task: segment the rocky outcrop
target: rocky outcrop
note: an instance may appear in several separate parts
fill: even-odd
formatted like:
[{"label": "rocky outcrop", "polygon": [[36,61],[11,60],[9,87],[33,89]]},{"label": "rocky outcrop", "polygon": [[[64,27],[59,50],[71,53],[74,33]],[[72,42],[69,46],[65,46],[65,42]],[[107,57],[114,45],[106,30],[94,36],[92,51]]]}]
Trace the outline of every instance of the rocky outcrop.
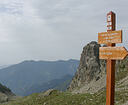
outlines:
[{"label": "rocky outcrop", "polygon": [[3,103],[13,99],[14,95],[15,96],[11,91],[10,89],[5,86],[4,87],[1,83],[0,86],[0,103]]},{"label": "rocky outcrop", "polygon": [[[79,88],[86,84],[86,86],[84,87],[88,88],[83,90],[89,91],[87,90],[91,88],[94,86],[90,85],[92,86],[88,86],[92,81],[95,82],[99,80],[105,72],[105,61],[103,60],[99,60],[99,49],[100,45],[93,41],[93,42],[90,43],[86,45],[83,49],[83,51],[81,55],[80,62],[78,69],[69,87],[69,91],[70,89],[71,91],[77,88],[77,87]],[[95,85],[94,87],[95,88]]]},{"label": "rocky outcrop", "polygon": [[80,78],[79,83],[81,80],[81,83],[85,82],[88,83],[94,79],[98,79],[99,78],[98,75],[101,71],[100,68],[99,53],[99,49],[100,45],[95,42],[92,42],[88,44],[83,48],[83,51],[81,55],[79,69],[78,67],[78,72],[76,74],[77,78]]},{"label": "rocky outcrop", "polygon": [[[102,45],[100,45],[96,42],[92,41],[84,47],[81,55],[80,62],[78,69],[69,86],[68,90],[73,92],[75,93],[79,93],[90,92],[94,93],[100,90],[101,89],[105,88],[106,84],[106,60],[99,60],[99,47]],[[128,56],[125,60],[121,61],[116,61],[116,81],[119,81],[128,75]]]}]

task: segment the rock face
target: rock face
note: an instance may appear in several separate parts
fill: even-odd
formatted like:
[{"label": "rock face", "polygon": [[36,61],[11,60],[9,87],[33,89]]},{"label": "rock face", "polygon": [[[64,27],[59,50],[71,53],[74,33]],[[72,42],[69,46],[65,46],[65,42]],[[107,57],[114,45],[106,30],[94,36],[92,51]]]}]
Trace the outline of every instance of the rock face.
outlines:
[{"label": "rock face", "polygon": [[100,69],[99,53],[99,49],[100,45],[99,46],[96,42],[92,42],[88,44],[86,44],[88,45],[83,48],[83,51],[81,55],[80,64],[78,69],[79,69],[77,76],[77,78],[81,78],[81,84],[82,82],[86,82],[88,83],[95,78],[96,79],[98,78],[98,74],[99,74],[101,70]]},{"label": "rock face", "polygon": [[[94,42],[91,42],[84,47],[83,50],[82,55],[81,53],[80,63],[76,73],[72,80],[72,81],[69,86],[68,90],[73,92],[74,93],[84,93],[88,92],[90,93],[94,93],[104,88],[105,88],[106,84],[106,60],[99,60],[99,49],[100,45],[93,41]],[[116,61],[115,70],[116,81],[119,81],[128,76],[128,58],[127,56],[124,60],[120,61],[121,60]]]},{"label": "rock face", "polygon": [[[102,76],[103,77],[105,78],[104,75],[106,70],[105,67],[105,61],[103,60],[99,60],[99,49],[100,45],[93,41],[92,42],[86,45],[83,49],[83,51],[81,55],[80,62],[78,69],[68,89],[71,91],[75,90],[76,88],[81,88],[81,90],[78,92],[82,91],[80,92],[86,91],[90,91],[88,90],[94,91],[98,83],[97,81],[101,80]],[[102,81],[105,83],[105,79]],[[95,84],[96,82],[96,86],[92,86]],[[80,87],[84,87],[84,89],[83,89]],[[99,82],[103,83],[101,81]],[[90,89],[93,88],[94,88],[94,89]]]},{"label": "rock face", "polygon": [[6,87],[1,84],[0,85],[0,103],[2,103],[6,102],[10,100],[15,96],[11,91],[10,89]]}]

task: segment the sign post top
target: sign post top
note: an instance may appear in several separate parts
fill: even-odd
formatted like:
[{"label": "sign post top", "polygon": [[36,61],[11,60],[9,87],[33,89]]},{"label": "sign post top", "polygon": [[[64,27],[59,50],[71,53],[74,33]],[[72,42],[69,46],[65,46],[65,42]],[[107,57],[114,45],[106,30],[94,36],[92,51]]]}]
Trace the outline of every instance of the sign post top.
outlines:
[{"label": "sign post top", "polygon": [[112,11],[111,10],[108,14],[107,12],[107,15],[111,15],[114,14],[114,15],[116,14]]},{"label": "sign post top", "polygon": [[116,26],[115,27],[116,21],[116,14],[114,12],[110,11],[107,15],[107,29],[108,27],[107,31],[114,31]]}]

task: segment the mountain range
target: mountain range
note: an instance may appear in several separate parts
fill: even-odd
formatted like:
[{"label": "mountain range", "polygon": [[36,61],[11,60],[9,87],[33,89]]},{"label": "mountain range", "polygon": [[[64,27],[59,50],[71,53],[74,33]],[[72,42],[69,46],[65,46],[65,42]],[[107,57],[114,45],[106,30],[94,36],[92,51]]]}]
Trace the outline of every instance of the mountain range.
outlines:
[{"label": "mountain range", "polygon": [[[63,79],[56,79],[50,82],[47,82],[45,85],[47,87],[53,88],[43,92],[31,94],[31,95],[21,98],[15,99],[14,101],[10,101],[6,104],[1,104],[4,105],[105,105],[106,103],[106,61],[104,60],[100,60],[99,57],[99,48],[101,45],[100,46],[97,42],[91,41],[93,42],[88,43],[83,49],[81,56],[79,65],[75,74],[70,80],[70,75],[69,75],[65,77],[64,75]],[[116,61],[115,73],[116,78],[115,83],[115,105],[128,105],[128,58],[127,56],[124,60],[120,61],[121,60]],[[35,84],[35,87],[32,86],[34,90],[36,90],[40,91],[40,87],[44,87],[44,83],[37,86]],[[64,92],[56,90],[54,90],[60,88],[60,86],[62,90],[64,86],[69,88],[65,91]],[[55,87],[54,83],[57,83],[57,87]],[[66,81],[61,83],[63,84],[60,84],[61,81]]]},{"label": "mountain range", "polygon": [[[83,49],[81,56],[79,65],[75,74],[71,79],[70,75],[63,76],[62,79],[55,79],[46,83],[38,85],[32,88],[29,89],[31,89],[40,91],[41,87],[50,86],[51,89],[38,93],[34,93],[28,96],[14,99],[16,100],[11,101],[11,100],[7,103],[1,105],[105,105],[106,103],[106,60],[100,60],[99,57],[99,49],[100,45],[96,42],[92,42],[88,43]],[[115,74],[116,78],[115,79],[115,105],[128,105],[128,58],[127,56],[124,60],[120,60],[116,61]],[[60,88],[60,86],[62,90],[67,87],[69,88],[64,92],[56,90],[54,90]],[[54,86],[57,85],[57,87]],[[63,81],[65,82],[60,82]]]},{"label": "mountain range", "polygon": [[28,61],[24,61],[18,64],[15,64],[5,68],[1,69],[0,70],[0,83],[1,83],[11,89],[13,93],[14,93],[17,95],[24,96],[32,94],[34,92],[39,92],[44,91],[51,88],[55,88],[58,87],[58,89],[63,90],[67,89],[65,88],[66,85],[60,88],[57,86],[63,86],[61,85],[64,81],[65,82],[68,84],[69,84],[69,82],[75,73],[79,64],[79,61],[77,60],[69,59],[71,60],[63,61],[65,60],[53,61],[32,61],[34,60]]}]

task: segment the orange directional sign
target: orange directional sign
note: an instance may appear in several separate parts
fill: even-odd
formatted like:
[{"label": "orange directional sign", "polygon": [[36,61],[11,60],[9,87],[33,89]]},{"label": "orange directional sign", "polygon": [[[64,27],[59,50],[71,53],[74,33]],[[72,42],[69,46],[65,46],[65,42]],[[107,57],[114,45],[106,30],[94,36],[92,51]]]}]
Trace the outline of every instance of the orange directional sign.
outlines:
[{"label": "orange directional sign", "polygon": [[128,54],[127,50],[123,47],[100,47],[99,51],[100,49],[99,54],[100,59],[105,59],[118,60],[123,60]]},{"label": "orange directional sign", "polygon": [[120,31],[110,31],[106,32],[98,33],[98,43],[101,44],[115,43],[122,43],[122,30],[118,30]]}]

